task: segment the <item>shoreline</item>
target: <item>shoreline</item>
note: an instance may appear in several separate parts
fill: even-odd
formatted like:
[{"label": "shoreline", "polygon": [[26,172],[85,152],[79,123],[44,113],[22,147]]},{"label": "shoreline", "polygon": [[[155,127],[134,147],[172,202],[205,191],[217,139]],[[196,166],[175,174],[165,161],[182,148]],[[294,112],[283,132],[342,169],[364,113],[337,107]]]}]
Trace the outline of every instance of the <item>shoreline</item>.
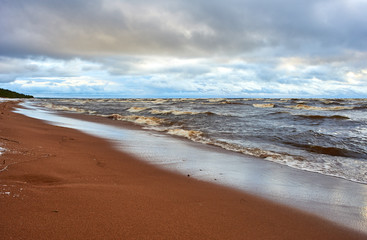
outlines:
[{"label": "shoreline", "polygon": [[14,238],[41,239],[102,239],[120,238],[125,239],[287,239],[362,239],[367,236],[339,226],[306,213],[271,202],[249,194],[166,171],[150,165],[129,154],[114,149],[111,143],[72,129],[53,126],[35,119],[11,112],[16,103],[0,103],[0,136],[7,151],[0,156],[0,160],[5,160],[9,166],[7,170],[0,173],[1,192],[10,194],[0,194],[1,211],[0,234],[6,239]]},{"label": "shoreline", "polygon": [[75,113],[62,112],[40,108],[26,102],[19,105],[25,108],[17,108],[15,112],[33,118],[42,120],[52,125],[70,128],[111,142],[114,148],[123,152],[127,152],[152,165],[185,176],[189,175],[193,178],[207,182],[210,182],[258,196],[283,205],[292,207],[317,216],[345,227],[367,234],[367,220],[365,200],[367,196],[367,185],[348,181],[342,179],[292,168],[262,159],[248,156],[205,144],[199,144],[186,139],[154,131],[144,129],[130,122],[116,121],[104,117]]},{"label": "shoreline", "polygon": [[[178,136],[200,144],[217,146],[227,151],[243,153],[244,155],[275,162],[275,163],[310,172],[315,172],[325,175],[337,177],[355,182],[367,184],[366,174],[367,166],[362,161],[367,157],[363,139],[363,103],[355,100],[330,102],[325,100],[307,100],[300,102],[312,108],[294,109],[301,99],[294,99],[282,101],[259,99],[238,99],[234,101],[230,99],[192,99],[188,101],[180,99],[54,99],[26,101],[25,106],[37,106],[58,115],[62,115],[66,112],[80,114],[91,115],[132,123],[152,132],[157,132],[172,136]],[[270,101],[274,104],[274,108],[263,108],[253,107],[257,104],[269,104]],[[341,105],[336,110],[330,104]],[[260,122],[257,116],[262,116]],[[319,107],[314,110],[314,105]],[[84,121],[90,121],[89,117]]]}]

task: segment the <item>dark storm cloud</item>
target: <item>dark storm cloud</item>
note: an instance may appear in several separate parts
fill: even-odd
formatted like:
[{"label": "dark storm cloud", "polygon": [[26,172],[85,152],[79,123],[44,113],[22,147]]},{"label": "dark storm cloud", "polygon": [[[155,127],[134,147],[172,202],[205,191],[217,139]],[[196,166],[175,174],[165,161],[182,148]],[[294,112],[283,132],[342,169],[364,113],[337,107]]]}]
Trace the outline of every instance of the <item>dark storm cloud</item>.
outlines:
[{"label": "dark storm cloud", "polygon": [[366,51],[367,21],[364,15],[367,10],[367,3],[360,1],[301,0],[297,1],[289,0],[268,1],[262,0],[234,0],[222,1],[218,0],[174,1],[163,0],[157,1],[138,0],[134,1],[90,0],[65,0],[61,1],[51,0],[1,0],[0,17],[0,29],[2,33],[0,40],[0,54],[4,56],[16,56],[39,55],[63,58],[79,56],[86,57],[128,54],[151,55],[192,56],[225,55],[243,54],[260,49],[280,48],[283,54],[306,54],[328,55],[348,49]]}]

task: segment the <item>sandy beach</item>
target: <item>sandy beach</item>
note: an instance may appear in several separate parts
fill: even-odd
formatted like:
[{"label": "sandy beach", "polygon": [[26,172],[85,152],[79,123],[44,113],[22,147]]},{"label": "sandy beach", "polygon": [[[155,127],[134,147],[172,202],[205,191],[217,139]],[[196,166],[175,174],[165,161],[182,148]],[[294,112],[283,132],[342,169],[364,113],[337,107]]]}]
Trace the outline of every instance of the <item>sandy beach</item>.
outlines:
[{"label": "sandy beach", "polygon": [[9,102],[0,104],[0,137],[1,147],[7,150],[0,155],[0,234],[3,239],[366,239],[366,235],[351,231],[319,218],[242,192],[168,172],[150,165],[128,154],[117,150],[107,141],[84,134],[76,130],[49,125],[39,120],[29,118],[11,111],[16,103]]}]

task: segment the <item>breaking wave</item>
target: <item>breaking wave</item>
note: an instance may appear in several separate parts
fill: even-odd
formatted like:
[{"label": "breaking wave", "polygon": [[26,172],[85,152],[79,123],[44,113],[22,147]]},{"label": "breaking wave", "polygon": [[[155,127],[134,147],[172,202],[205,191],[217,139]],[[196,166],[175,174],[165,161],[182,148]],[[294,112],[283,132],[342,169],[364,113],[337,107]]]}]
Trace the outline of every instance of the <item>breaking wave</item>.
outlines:
[{"label": "breaking wave", "polygon": [[125,116],[118,114],[112,114],[110,115],[101,115],[104,117],[111,118],[109,119],[117,120],[126,121],[134,123],[141,125],[158,126],[163,124],[166,123],[166,120],[155,117],[148,117],[133,115],[129,115]]},{"label": "breaking wave", "polygon": [[367,104],[363,105],[354,107],[354,109],[361,110],[363,110],[367,109]]},{"label": "breaking wave", "polygon": [[307,151],[326,155],[342,157],[359,158],[363,159],[366,158],[366,154],[361,153],[346,149],[342,148],[327,146],[323,146],[307,144],[303,144],[294,142],[284,142],[287,144],[297,147],[299,147]]},{"label": "breaking wave", "polygon": [[[168,134],[184,137],[193,141],[215,146],[231,151],[240,153],[274,162],[291,167],[312,172],[315,172],[331,176],[338,177],[362,183],[367,183],[365,173],[367,169],[364,167],[360,171],[354,168],[354,164],[358,164],[358,160],[339,158],[338,160],[330,161],[326,159],[310,161],[302,156],[289,154],[282,152],[281,153],[257,148],[251,148],[212,139],[205,137],[204,133],[199,131],[178,129],[172,129],[167,131]],[[313,150],[323,154],[328,153],[334,154],[337,149],[318,147],[314,146]],[[351,156],[338,150],[340,154],[335,155]]]},{"label": "breaking wave", "polygon": [[153,102],[151,103],[158,104],[162,104],[167,102],[167,100],[165,99],[156,99],[150,102]]},{"label": "breaking wave", "polygon": [[58,105],[53,104],[49,103],[50,104],[45,104],[44,106],[51,109],[56,110],[66,111],[73,112],[83,113],[94,114],[96,113],[96,111],[88,110],[80,108],[68,106]]},{"label": "breaking wave", "polygon": [[335,106],[325,107],[311,106],[303,104],[298,104],[296,105],[288,106],[286,107],[300,110],[309,110],[326,111],[332,111],[345,110],[349,110],[354,109],[354,107],[346,106]]},{"label": "breaking wave", "polygon": [[240,105],[244,105],[243,101],[246,101],[246,99],[240,99],[242,100],[236,99],[231,99],[219,98],[216,98],[212,99],[207,99],[207,101],[206,102],[202,102],[199,104],[214,105],[220,104],[221,105],[229,104]]},{"label": "breaking wave", "polygon": [[261,108],[274,108],[275,104],[269,103],[265,103],[267,104],[253,104],[254,107]]},{"label": "breaking wave", "polygon": [[134,113],[143,111],[149,108],[146,107],[132,107],[127,110],[129,112],[133,112]]},{"label": "breaking wave", "polygon": [[191,140],[199,142],[201,142],[204,140],[203,136],[203,132],[199,131],[192,130],[176,129],[170,129],[166,132],[169,134],[184,137]]}]

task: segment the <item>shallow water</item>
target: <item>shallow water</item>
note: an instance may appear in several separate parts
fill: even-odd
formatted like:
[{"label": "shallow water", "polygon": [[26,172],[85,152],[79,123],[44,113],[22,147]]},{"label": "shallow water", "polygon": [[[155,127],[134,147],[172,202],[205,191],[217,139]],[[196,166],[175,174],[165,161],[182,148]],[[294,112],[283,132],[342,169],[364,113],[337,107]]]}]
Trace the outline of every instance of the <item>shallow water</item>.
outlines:
[{"label": "shallow water", "polygon": [[299,208],[338,223],[367,233],[367,185],[353,182],[342,179],[304,171],[292,168],[259,158],[222,149],[216,146],[195,143],[186,139],[168,135],[163,132],[135,130],[98,123],[85,121],[58,115],[53,111],[42,109],[27,103],[23,105],[29,109],[18,109],[17,112],[35,118],[44,120],[55,125],[77,129],[89,134],[113,141],[116,147],[136,155],[144,160],[161,167],[200,179],[228,186],[259,195],[272,200]]}]

